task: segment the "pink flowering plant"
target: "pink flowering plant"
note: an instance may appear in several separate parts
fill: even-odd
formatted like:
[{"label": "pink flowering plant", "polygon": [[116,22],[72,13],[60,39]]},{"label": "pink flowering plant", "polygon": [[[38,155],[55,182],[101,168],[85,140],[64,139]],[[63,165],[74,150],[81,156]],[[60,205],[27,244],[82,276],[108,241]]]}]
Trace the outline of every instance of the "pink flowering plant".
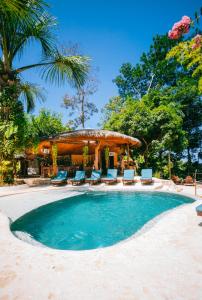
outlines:
[{"label": "pink flowering plant", "polygon": [[201,47],[202,45],[202,35],[198,34],[193,38],[192,42],[193,41],[192,49],[197,49]]},{"label": "pink flowering plant", "polygon": [[[202,93],[202,35],[198,33],[191,39],[188,35],[188,39],[184,41],[180,41],[177,46],[176,46],[170,50],[167,56],[167,59],[175,58],[177,61],[192,71],[192,76],[198,79],[198,84],[199,92]],[[199,20],[202,14],[202,8],[199,15],[197,12],[194,20],[187,16],[183,16],[181,20],[173,25],[172,29],[168,33],[168,38],[173,40],[177,40],[183,38],[185,34],[190,33],[191,29],[195,27],[196,24],[199,24]]]},{"label": "pink flowering plant", "polygon": [[192,23],[191,18],[187,16],[183,16],[181,20],[173,25],[172,30],[169,31],[168,36],[171,39],[178,39],[184,34],[189,32],[191,23]]}]

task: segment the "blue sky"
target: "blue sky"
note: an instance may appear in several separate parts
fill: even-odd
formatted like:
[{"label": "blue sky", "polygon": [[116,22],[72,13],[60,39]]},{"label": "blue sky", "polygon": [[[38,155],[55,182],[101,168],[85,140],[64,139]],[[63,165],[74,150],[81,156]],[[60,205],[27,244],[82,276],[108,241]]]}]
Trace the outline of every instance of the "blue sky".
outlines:
[{"label": "blue sky", "polygon": [[[202,1],[196,0],[171,0],[167,1],[157,0],[126,0],[122,1],[118,0],[77,0],[73,1],[63,0],[56,1],[53,0],[49,1],[51,7],[51,12],[57,18],[58,22],[57,34],[58,44],[69,45],[69,43],[77,43],[83,54],[91,57],[93,66],[99,68],[98,76],[99,82],[99,87],[97,93],[93,96],[92,100],[100,110],[107,103],[110,97],[117,95],[117,89],[112,80],[118,75],[121,64],[125,62],[137,63],[142,52],[148,50],[153,37],[157,34],[164,34],[172,27],[173,23],[179,20],[184,15],[193,16],[193,14],[202,5]],[[35,71],[28,71],[23,74],[25,80],[39,84],[46,89],[46,102],[42,104],[38,102],[35,112],[36,114],[41,107],[51,108],[49,109],[62,113],[64,122],[68,120],[67,111],[61,107],[62,99],[65,93],[74,93],[68,85],[59,88],[56,86],[51,86],[40,79],[39,74]],[[33,63],[40,60],[40,52],[37,45],[28,48],[20,64]],[[96,128],[102,114],[98,113],[87,124],[87,128]]]}]

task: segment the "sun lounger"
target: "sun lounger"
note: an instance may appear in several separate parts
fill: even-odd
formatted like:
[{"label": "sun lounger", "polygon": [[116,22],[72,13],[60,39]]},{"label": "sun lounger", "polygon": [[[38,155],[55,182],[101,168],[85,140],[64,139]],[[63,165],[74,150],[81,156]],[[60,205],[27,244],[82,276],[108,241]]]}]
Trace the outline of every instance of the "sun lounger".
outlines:
[{"label": "sun lounger", "polygon": [[122,180],[123,184],[132,183],[136,182],[135,181],[134,178],[134,170],[132,169],[127,169],[129,170],[124,170],[124,175]]},{"label": "sun lounger", "polygon": [[90,178],[87,178],[85,181],[86,183],[93,184],[99,183],[101,180],[101,171],[99,170],[93,170]]},{"label": "sun lounger", "polygon": [[152,169],[142,169],[141,173],[141,177],[140,179],[142,184],[149,184],[153,183],[152,174]]},{"label": "sun lounger", "polygon": [[196,207],[196,211],[198,216],[202,216],[202,204]]},{"label": "sun lounger", "polygon": [[63,170],[59,171],[58,170],[57,176],[52,179],[51,182],[53,185],[58,185],[67,183],[67,171],[61,171]]},{"label": "sun lounger", "polygon": [[107,177],[105,177],[101,178],[101,181],[108,184],[112,183],[116,183],[117,181],[117,169],[108,169],[107,173]]},{"label": "sun lounger", "polygon": [[79,185],[85,182],[85,171],[76,171],[76,174],[74,178],[72,179],[71,180],[72,185]]}]

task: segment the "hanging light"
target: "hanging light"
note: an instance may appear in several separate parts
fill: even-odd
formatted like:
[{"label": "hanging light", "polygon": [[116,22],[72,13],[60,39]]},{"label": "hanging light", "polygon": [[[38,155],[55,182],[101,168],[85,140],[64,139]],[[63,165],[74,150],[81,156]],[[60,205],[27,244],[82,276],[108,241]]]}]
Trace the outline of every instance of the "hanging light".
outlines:
[{"label": "hanging light", "polygon": [[50,149],[49,148],[45,148],[45,146],[42,150],[43,154],[49,154],[50,153]]}]

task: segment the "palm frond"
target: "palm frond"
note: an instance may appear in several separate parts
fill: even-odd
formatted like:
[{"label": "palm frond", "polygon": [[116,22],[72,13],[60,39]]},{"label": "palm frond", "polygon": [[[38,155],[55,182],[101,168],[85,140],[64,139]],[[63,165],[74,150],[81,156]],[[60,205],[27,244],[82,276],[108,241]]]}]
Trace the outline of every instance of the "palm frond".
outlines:
[{"label": "palm frond", "polygon": [[62,84],[68,81],[73,85],[77,87],[82,86],[85,82],[89,68],[89,58],[84,56],[76,55],[78,56],[64,56],[57,51],[56,50],[55,54],[40,63],[31,65],[25,66],[16,70],[17,73],[20,73],[26,70],[33,68],[41,68],[41,75],[44,79],[52,84],[56,84],[60,86]]},{"label": "palm frond", "polygon": [[2,44],[1,42],[2,52],[5,53],[6,51],[7,59],[10,65],[16,55],[21,56],[26,46],[33,42],[39,42],[42,49],[42,53],[45,57],[56,51],[55,42],[55,38],[52,32],[52,28],[56,25],[56,21],[53,17],[46,13],[42,13],[37,20],[33,19],[29,24],[23,22],[17,18],[13,18],[12,22],[6,20],[0,16],[0,34],[2,37]]},{"label": "palm frond", "polygon": [[27,111],[28,112],[34,111],[36,100],[40,100],[40,101],[44,102],[45,100],[44,90],[42,89],[37,85],[35,85],[27,82],[20,85],[21,94],[20,95],[20,100],[25,103],[26,103]]},{"label": "palm frond", "polygon": [[55,37],[53,33],[53,28],[57,25],[57,21],[55,17],[52,16],[47,13],[43,13],[38,20],[34,25],[32,28],[31,34],[34,39],[34,40],[39,41],[43,51],[43,54],[45,57],[50,55],[54,52],[56,51],[55,41]]},{"label": "palm frond", "polygon": [[0,0],[0,13],[4,13],[4,14],[8,13],[10,14],[14,14],[20,17],[22,17],[26,16],[26,14],[31,12],[32,13],[36,15],[37,12],[43,10],[43,8],[47,6],[47,3],[43,0],[35,0],[31,1],[27,0]]},{"label": "palm frond", "polygon": [[56,53],[47,65],[45,61],[45,63],[43,67],[42,68],[42,78],[43,78],[53,84],[55,83],[58,85],[64,84],[68,80],[72,85],[81,86],[84,84],[88,71],[89,67],[88,64],[89,58],[82,56],[64,56],[57,51]]},{"label": "palm frond", "polygon": [[[26,46],[31,42],[36,41],[40,43],[42,50],[42,55],[49,55],[53,51],[55,51],[54,41],[54,37],[51,30],[56,23],[56,20],[47,13],[46,13],[44,8],[45,2],[42,0],[20,0],[16,0],[16,3],[22,4],[23,3],[26,8],[23,16],[12,11],[8,10],[3,7],[4,0],[0,0],[0,34],[1,38],[0,43],[1,51],[3,55],[6,67],[6,71],[7,70],[12,67],[12,62],[16,55],[17,54],[21,55]],[[11,0],[11,3],[15,3],[15,0]]]}]

